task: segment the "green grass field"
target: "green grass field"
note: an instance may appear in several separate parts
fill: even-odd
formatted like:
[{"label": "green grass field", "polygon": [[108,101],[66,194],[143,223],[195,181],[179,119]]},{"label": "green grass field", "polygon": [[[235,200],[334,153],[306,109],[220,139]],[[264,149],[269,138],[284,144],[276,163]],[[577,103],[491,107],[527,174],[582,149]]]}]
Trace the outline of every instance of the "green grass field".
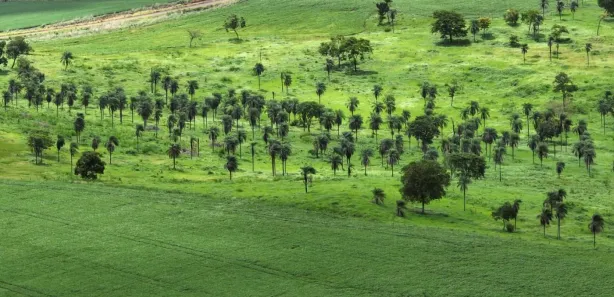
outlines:
[{"label": "green grass field", "polygon": [[73,20],[73,19],[90,17],[110,13],[128,10],[154,4],[171,2],[171,0],[132,0],[128,1],[118,0],[40,0],[29,1],[12,1],[0,3],[0,31],[45,25],[57,22]]},{"label": "green grass field", "polygon": [[[246,296],[515,296],[558,293],[566,296],[607,295],[612,288],[606,280],[613,272],[609,257],[614,241],[610,226],[614,205],[612,201],[614,120],[608,115],[605,133],[601,128],[595,102],[611,87],[614,26],[606,19],[597,38],[596,27],[600,10],[594,1],[585,1],[573,18],[567,9],[560,22],[552,9],[546,12],[545,33],[556,23],[569,27],[571,42],[562,44],[560,58],[549,62],[547,44],[527,37],[527,26],[510,27],[500,18],[506,8],[538,8],[534,1],[442,1],[438,2],[398,0],[393,3],[401,12],[395,34],[377,26],[373,1],[250,1],[166,22],[74,38],[31,41],[35,51],[29,58],[46,76],[46,84],[57,89],[62,82],[93,83],[96,97],[114,86],[123,86],[130,97],[147,88],[150,68],[159,67],[180,80],[183,90],[187,81],[195,78],[201,84],[194,100],[231,88],[257,90],[257,78],[251,71],[261,52],[266,69],[261,86],[267,99],[293,97],[302,101],[317,100],[314,84],[322,80],[329,86],[321,101],[328,107],[345,110],[348,97],[357,96],[361,102],[358,111],[367,122],[373,100],[370,90],[377,82],[397,98],[397,113],[408,108],[414,118],[424,112],[418,85],[427,80],[440,86],[436,112],[460,123],[460,111],[473,100],[492,109],[488,125],[500,131],[510,130],[509,117],[529,101],[540,111],[549,107],[561,110],[561,96],[551,90],[555,74],[565,70],[579,87],[567,111],[574,123],[586,118],[598,152],[591,178],[568,148],[544,160],[543,167],[533,163],[524,132],[514,160],[508,148],[501,183],[491,161],[485,178],[469,185],[467,211],[463,211],[463,197],[454,179],[446,197],[427,206],[427,216],[414,213],[415,204],[405,219],[394,217],[395,201],[400,199],[398,169],[394,178],[376,155],[366,178],[358,161],[360,150],[377,146],[369,129],[360,130],[352,177],[340,172],[335,176],[326,161],[308,156],[313,136],[320,132],[315,122],[311,134],[292,126],[289,139],[294,151],[288,162],[288,176],[271,177],[271,163],[259,130],[255,173],[251,169],[248,143],[244,143],[239,172],[229,181],[223,153],[211,151],[202,119],[183,136],[184,147],[191,135],[201,139],[201,157],[182,155],[175,171],[165,152],[171,142],[164,127],[156,139],[152,130],[146,132],[137,151],[133,125],[129,112],[125,112],[123,126],[107,117],[101,122],[95,103],[88,108],[81,152],[88,151],[92,136],[118,136],[121,143],[98,183],[85,184],[72,175],[66,147],[58,164],[55,148],[45,152],[44,164],[37,166],[26,144],[28,131],[44,126],[57,135],[74,136],[72,125],[76,111],[48,109],[34,110],[20,97],[18,105],[0,113],[0,177],[2,229],[10,240],[0,243],[14,255],[6,266],[15,268],[0,272],[0,285],[15,294],[64,296],[97,294],[107,296],[143,295]],[[468,18],[493,16],[490,35],[467,46],[444,46],[430,31],[431,11],[444,8],[461,12]],[[335,71],[329,84],[317,46],[336,33],[370,39],[375,47],[372,57],[360,65],[361,72]],[[537,217],[548,191],[565,188],[570,212],[561,227],[563,240],[555,240],[556,224],[549,228],[545,239]],[[492,209],[515,199],[523,199],[516,232],[508,235],[491,216]],[[241,31],[242,43],[221,28],[225,18],[233,12],[247,18],[248,27]],[[606,231],[598,236],[597,250],[592,250],[592,235],[586,227],[594,212],[606,217]],[[304,194],[299,168],[309,163],[318,170],[308,194]],[[465,87],[451,108],[443,85],[456,79]],[[423,157],[414,138],[402,157],[401,166]],[[518,35],[530,47],[525,64],[520,49],[507,46],[510,34]],[[280,93],[279,72],[292,72],[294,82],[288,95]],[[384,207],[371,204],[371,189],[381,187],[388,193]],[[74,64],[65,72],[59,57],[67,49],[77,57]],[[204,37],[188,49],[187,29],[201,29]],[[0,71],[0,90],[16,75],[14,70]],[[593,43],[591,66],[587,68],[584,43]],[[559,160],[568,164],[559,180],[554,169]],[[451,124],[442,133],[451,136]],[[329,147],[337,146],[336,133]],[[380,139],[390,133],[383,127]],[[570,144],[578,138],[570,134]],[[103,147],[99,151],[109,160]],[[240,122],[249,131],[248,122]]]},{"label": "green grass field", "polygon": [[[612,287],[606,280],[613,276],[611,247],[597,249],[575,243],[547,242],[519,240],[512,233],[501,236],[486,236],[469,231],[458,231],[412,226],[396,222],[382,223],[335,216],[261,203],[216,198],[212,195],[182,195],[169,192],[110,188],[105,186],[48,182],[0,182],[2,194],[0,209],[3,239],[0,244],[3,256],[0,274],[0,296],[316,296],[509,296],[532,295],[536,292],[569,296],[608,295]],[[40,188],[46,189],[42,198]]]}]

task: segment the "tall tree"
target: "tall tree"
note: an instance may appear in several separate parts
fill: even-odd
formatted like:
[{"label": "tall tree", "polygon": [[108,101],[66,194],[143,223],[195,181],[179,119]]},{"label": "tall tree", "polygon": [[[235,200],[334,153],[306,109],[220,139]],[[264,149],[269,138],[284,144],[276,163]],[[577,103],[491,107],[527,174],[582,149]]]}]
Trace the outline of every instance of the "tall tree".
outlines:
[{"label": "tall tree", "polygon": [[187,30],[190,41],[189,44],[190,49],[192,46],[192,44],[194,40],[199,39],[201,38],[202,34],[200,30],[192,29],[188,29],[190,30]]},{"label": "tall tree", "polygon": [[309,192],[308,191],[307,185],[308,183],[308,179],[309,175],[316,174],[316,170],[311,166],[305,166],[301,167],[301,175],[303,176],[303,180],[305,188],[305,193]]},{"label": "tall tree", "polygon": [[431,32],[434,33],[439,32],[442,39],[447,38],[451,43],[454,37],[465,37],[467,33],[465,21],[463,17],[460,13],[452,11],[437,10],[432,14],[435,19],[432,25]]},{"label": "tall tree", "polygon": [[237,39],[240,39],[239,35],[237,30],[246,27],[246,23],[245,19],[234,14],[229,16],[226,20],[224,24],[224,27],[227,32],[231,30],[235,33]]},{"label": "tall tree", "polygon": [[367,175],[367,168],[370,164],[370,159],[373,155],[373,151],[371,149],[367,148],[368,149],[364,149],[361,153],[361,165],[364,166],[364,173],[366,177]]},{"label": "tall tree", "polygon": [[587,66],[590,66],[590,53],[592,49],[592,44],[590,43],[586,43],[585,48],[585,49],[587,56]]},{"label": "tall tree", "polygon": [[115,150],[116,146],[120,145],[119,144],[119,141],[117,137],[111,135],[105,145],[106,148],[109,154],[109,163],[111,166],[112,162],[112,155]]},{"label": "tall tree", "polygon": [[449,186],[450,180],[450,176],[444,167],[443,167],[435,161],[422,160],[424,161],[414,162],[403,168],[402,186],[400,191],[403,199],[407,201],[418,202],[422,204],[422,212],[424,215],[424,205],[429,203],[434,200],[441,199],[446,193],[446,187]]},{"label": "tall tree", "polygon": [[176,169],[176,159],[180,157],[181,151],[181,147],[179,143],[172,143],[167,151],[167,155],[171,158],[173,159],[173,169]]},{"label": "tall tree", "polygon": [[555,216],[557,219],[557,239],[561,238],[560,234],[560,230],[561,220],[563,220],[566,216],[568,212],[567,206],[563,203],[558,203],[555,207]]},{"label": "tall tree", "polygon": [[604,228],[605,222],[605,221],[602,216],[598,214],[594,214],[591,219],[591,221],[588,226],[589,230],[593,233],[594,237],[594,247],[596,247],[596,234],[602,232]]},{"label": "tall tree", "polygon": [[62,55],[61,60],[62,65],[64,65],[65,69],[66,71],[68,67],[72,62],[74,58],[73,54],[69,51],[65,51]]},{"label": "tall tree", "polygon": [[521,46],[521,50],[523,57],[523,63],[526,63],[526,54],[527,54],[529,49],[528,44],[524,44]]},{"label": "tall tree", "polygon": [[225,169],[229,171],[230,179],[231,181],[232,179],[232,173],[237,171],[238,169],[238,161],[236,157],[231,155],[226,157],[226,161],[225,166],[224,164]]},{"label": "tall tree", "polygon": [[546,227],[550,225],[550,223],[552,220],[553,216],[551,210],[547,208],[543,208],[541,212],[537,217],[540,221],[540,223],[543,228],[544,238],[546,235]]},{"label": "tall tree", "polygon": [[64,147],[65,143],[65,141],[64,137],[60,136],[58,136],[56,143],[57,153],[57,158],[59,163],[60,161],[60,150]]},{"label": "tall tree", "polygon": [[326,89],[326,85],[322,82],[318,82],[317,84],[316,82],[316,94],[318,97],[318,103],[321,104],[321,96],[325,93]]},{"label": "tall tree", "polygon": [[261,63],[257,63],[254,67],[254,72],[258,77],[258,88],[261,89],[261,77],[265,70],[265,68],[263,64]]}]

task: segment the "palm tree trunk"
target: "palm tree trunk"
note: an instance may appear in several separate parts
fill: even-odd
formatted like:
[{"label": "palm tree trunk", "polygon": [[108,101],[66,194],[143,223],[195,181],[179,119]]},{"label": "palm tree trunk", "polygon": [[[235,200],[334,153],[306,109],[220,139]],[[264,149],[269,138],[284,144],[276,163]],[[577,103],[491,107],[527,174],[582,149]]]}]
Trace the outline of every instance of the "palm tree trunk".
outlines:
[{"label": "palm tree trunk", "polygon": [[467,188],[463,187],[463,210],[466,211],[466,189]]},{"label": "palm tree trunk", "polygon": [[309,192],[308,191],[307,184],[307,176],[308,175],[304,174],[304,179],[305,193]]},{"label": "palm tree trunk", "polygon": [[425,212],[425,204],[423,200],[422,205],[422,214],[426,213]]},{"label": "palm tree trunk", "polygon": [[594,236],[594,249],[596,246],[596,232],[593,232]]},{"label": "palm tree trunk", "polygon": [[543,228],[543,232],[545,238],[546,236],[546,226],[544,223]]},{"label": "palm tree trunk", "polygon": [[556,239],[561,239],[561,218],[557,218],[557,224],[556,229],[557,227],[556,235]]}]

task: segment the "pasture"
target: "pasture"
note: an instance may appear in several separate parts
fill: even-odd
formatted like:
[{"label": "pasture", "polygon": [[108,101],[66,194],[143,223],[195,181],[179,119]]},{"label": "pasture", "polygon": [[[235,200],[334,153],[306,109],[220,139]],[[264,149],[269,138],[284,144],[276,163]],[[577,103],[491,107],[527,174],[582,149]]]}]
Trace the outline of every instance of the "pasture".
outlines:
[{"label": "pasture", "polygon": [[[9,295],[89,296],[93,290],[104,296],[136,295],[253,296],[447,296],[513,296],[562,292],[570,296],[607,294],[612,288],[605,280],[614,273],[608,256],[614,243],[609,225],[614,208],[612,200],[614,120],[609,114],[603,129],[596,103],[611,86],[614,27],[608,18],[601,23],[600,36],[595,35],[601,10],[594,1],[585,1],[573,17],[567,9],[560,19],[551,5],[537,40],[527,34],[527,25],[508,26],[501,17],[507,8],[538,9],[536,1],[393,1],[399,12],[395,33],[378,24],[373,1],[319,1],[247,0],[234,5],[155,24],[69,38],[33,38],[29,41],[36,52],[26,57],[46,76],[45,85],[58,89],[62,83],[94,86],[94,98],[86,110],[77,102],[72,111],[44,103],[38,111],[21,96],[0,114],[0,181],[2,217],[0,223],[9,240],[0,244],[13,255],[0,275],[0,286]],[[155,68],[178,80],[183,94],[190,79],[200,83],[193,100],[201,104],[211,93],[248,90],[279,100],[318,101],[314,85],[323,81],[328,88],[321,98],[323,106],[350,114],[346,106],[350,96],[360,100],[356,113],[365,119],[357,138],[352,172],[338,171],[335,175],[328,160],[339,139],[334,127],[328,151],[318,158],[310,154],[313,140],[322,130],[314,119],[310,133],[295,123],[285,140],[293,146],[285,175],[272,175],[271,160],[259,126],[253,140],[248,120],[241,119],[238,125],[248,133],[239,157],[239,169],[230,181],[223,147],[212,147],[207,132],[211,126],[221,126],[219,119],[196,117],[195,125],[186,126],[180,141],[184,149],[175,168],[166,153],[173,142],[165,125],[170,110],[165,109],[157,135],[151,119],[136,148],[135,126],[143,121],[125,109],[120,124],[118,111],[101,119],[96,101],[106,91],[122,86],[129,98],[141,91],[150,93],[149,74]],[[510,118],[517,112],[524,125],[513,158],[509,147],[501,169],[490,158],[485,178],[473,181],[467,192],[467,210],[463,211],[463,195],[454,176],[445,198],[427,205],[427,215],[417,214],[418,205],[410,204],[406,218],[395,217],[395,203],[399,198],[401,167],[424,156],[416,140],[404,138],[404,152],[393,173],[377,153],[378,143],[368,125],[374,99],[372,88],[376,83],[384,88],[383,94],[396,96],[396,114],[408,109],[413,119],[425,113],[419,85],[426,81],[438,85],[435,113],[447,116],[449,122],[432,144],[442,163],[441,139],[453,136],[453,124],[463,123],[460,112],[474,100],[491,111],[486,126],[510,132]],[[597,154],[590,176],[571,149],[578,136],[570,131],[568,145],[555,138],[556,153],[534,163],[526,134],[536,134],[531,118],[527,123],[522,104],[532,103],[535,111],[562,111],[561,94],[553,92],[553,77],[565,71],[578,87],[564,111],[574,124],[586,120]],[[59,163],[54,146],[44,152],[42,165],[36,165],[27,143],[28,132],[42,127],[76,142],[73,124],[77,112],[85,112],[86,127],[81,136],[80,153],[90,150],[91,138],[117,136],[121,142],[113,154],[112,165],[102,144],[98,151],[108,166],[97,182],[85,183],[72,173],[67,147],[60,151]],[[318,46],[338,34],[370,39],[374,52],[354,71],[347,65],[334,70],[329,81]],[[480,17],[493,17],[489,30],[451,46],[430,32],[431,13],[439,8],[461,12],[467,21]],[[543,233],[538,218],[547,192],[566,188],[569,213],[561,224],[562,240],[556,240],[556,221]],[[516,233],[506,233],[490,214],[501,204],[522,199]],[[565,25],[569,31],[557,57],[550,61],[547,37],[554,24]],[[247,26],[239,31],[240,41],[223,29],[224,20],[233,13],[246,18]],[[593,236],[587,226],[594,212],[606,217],[606,230],[597,237],[597,250],[592,249]],[[307,194],[304,190],[300,167],[311,164],[317,171]],[[360,163],[360,151],[367,148],[376,150],[366,174]],[[0,90],[18,75],[9,68],[0,68]],[[383,206],[372,204],[372,189],[382,188],[387,196]],[[464,86],[451,103],[445,85],[455,81]],[[520,48],[508,45],[512,34],[528,45],[525,63]],[[191,156],[187,149],[191,137],[200,139],[200,154]],[[265,67],[260,90],[252,68],[260,61]],[[65,50],[76,56],[66,71],[59,59]],[[188,30],[201,30],[202,36],[189,48]],[[281,72],[292,74],[292,84],[282,92]],[[391,135],[385,124],[379,131],[379,141]],[[557,161],[567,164],[560,178],[556,173]],[[164,99],[164,91],[159,85],[152,99]],[[256,141],[254,171],[249,148]],[[585,43],[593,44],[588,66]],[[266,113],[261,116],[262,126],[271,125]],[[339,130],[349,131],[347,118]],[[92,281],[96,274],[106,281]]]}]

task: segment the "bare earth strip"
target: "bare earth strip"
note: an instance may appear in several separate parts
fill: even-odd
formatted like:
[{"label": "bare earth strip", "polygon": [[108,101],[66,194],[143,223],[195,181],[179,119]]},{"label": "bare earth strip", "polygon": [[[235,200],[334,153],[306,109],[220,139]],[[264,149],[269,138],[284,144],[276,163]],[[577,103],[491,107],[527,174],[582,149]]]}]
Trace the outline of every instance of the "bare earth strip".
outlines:
[{"label": "bare earth strip", "polygon": [[176,3],[157,7],[153,7],[137,11],[130,11],[99,16],[92,19],[63,22],[44,26],[25,29],[15,30],[4,32],[0,32],[0,38],[6,38],[14,36],[21,36],[42,35],[66,33],[73,31],[94,31],[115,29],[127,26],[125,25],[136,23],[142,21],[153,21],[166,18],[175,13],[181,13],[228,5],[235,2],[237,0],[194,0],[188,3],[182,4]]}]

